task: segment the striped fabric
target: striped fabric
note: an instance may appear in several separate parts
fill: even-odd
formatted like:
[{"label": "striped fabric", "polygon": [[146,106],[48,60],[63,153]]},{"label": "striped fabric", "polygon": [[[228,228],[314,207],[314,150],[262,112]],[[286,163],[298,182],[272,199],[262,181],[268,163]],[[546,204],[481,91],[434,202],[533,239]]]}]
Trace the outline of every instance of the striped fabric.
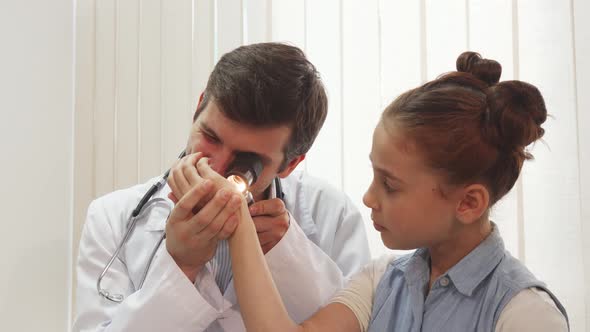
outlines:
[{"label": "striped fabric", "polygon": [[[227,287],[232,279],[233,275],[231,265],[231,257],[230,257],[228,241],[227,240],[219,241],[214,258],[210,261],[215,278],[217,284],[222,294],[226,291]],[[275,181],[272,181],[269,192],[270,192],[269,199],[276,198],[276,188]]]}]

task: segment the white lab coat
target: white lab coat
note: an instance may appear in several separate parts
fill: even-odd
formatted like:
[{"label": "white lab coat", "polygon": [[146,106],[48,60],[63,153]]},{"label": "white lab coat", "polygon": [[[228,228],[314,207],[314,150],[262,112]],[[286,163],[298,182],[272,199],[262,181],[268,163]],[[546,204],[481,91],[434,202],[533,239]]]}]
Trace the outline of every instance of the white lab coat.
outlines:
[{"label": "white lab coat", "polygon": [[[140,216],[134,232],[120,256],[113,264],[102,282],[102,288],[112,293],[124,294],[125,300],[121,303],[114,303],[99,296],[96,289],[97,278],[122,237],[132,210],[154,180],[144,184],[111,193],[94,201],[90,205],[80,244],[77,271],[77,298],[74,331],[245,331],[232,281],[223,295],[217,287],[210,263],[206,265],[193,285],[185,276],[168,253],[164,243],[159,247],[142,288],[136,292],[149,258],[165,227],[165,221],[173,203],[166,197],[170,190],[167,186],[158,192]],[[369,261],[369,250],[361,217],[357,210],[344,194],[301,172],[297,172],[282,181],[286,205],[291,214],[291,225],[283,238],[265,257],[288,312],[295,321],[303,321],[325,304],[343,284],[343,274],[347,277]]]}]

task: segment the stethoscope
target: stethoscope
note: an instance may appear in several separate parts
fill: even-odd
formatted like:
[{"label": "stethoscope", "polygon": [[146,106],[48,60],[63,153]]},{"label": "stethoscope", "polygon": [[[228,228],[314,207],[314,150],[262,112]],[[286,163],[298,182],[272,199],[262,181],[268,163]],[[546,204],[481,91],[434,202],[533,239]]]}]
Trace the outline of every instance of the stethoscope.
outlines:
[{"label": "stethoscope", "polygon": [[[170,168],[161,177],[157,182],[153,184],[147,192],[146,192],[130,215],[126,231],[117,248],[105,266],[97,280],[97,288],[98,294],[108,300],[118,303],[122,302],[125,297],[121,294],[112,294],[101,287],[102,280],[115,260],[117,259],[122,249],[134,231],[137,222],[145,206],[159,201],[155,199],[151,200],[152,196],[160,190],[166,183],[170,172]],[[230,170],[226,176],[233,183],[244,193],[249,203],[253,202],[252,196],[248,189],[257,179],[262,169],[261,163],[254,155],[246,153],[236,156],[235,160],[229,168]],[[141,290],[152,262],[158,249],[166,236],[165,230],[157,242],[152,251],[141,278],[137,290]],[[276,197],[283,200],[284,196],[279,178],[274,178]],[[184,150],[177,158],[181,159],[187,154]]]}]

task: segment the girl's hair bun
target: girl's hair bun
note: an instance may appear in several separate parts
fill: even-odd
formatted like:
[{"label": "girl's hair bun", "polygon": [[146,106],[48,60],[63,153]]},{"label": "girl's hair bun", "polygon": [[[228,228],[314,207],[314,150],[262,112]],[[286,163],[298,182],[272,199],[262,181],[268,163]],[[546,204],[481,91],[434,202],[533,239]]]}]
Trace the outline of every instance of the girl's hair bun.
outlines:
[{"label": "girl's hair bun", "polygon": [[467,51],[463,53],[457,58],[456,65],[457,71],[469,73],[473,75],[490,86],[498,83],[502,72],[502,67],[497,61],[489,59],[482,58],[479,53]]}]

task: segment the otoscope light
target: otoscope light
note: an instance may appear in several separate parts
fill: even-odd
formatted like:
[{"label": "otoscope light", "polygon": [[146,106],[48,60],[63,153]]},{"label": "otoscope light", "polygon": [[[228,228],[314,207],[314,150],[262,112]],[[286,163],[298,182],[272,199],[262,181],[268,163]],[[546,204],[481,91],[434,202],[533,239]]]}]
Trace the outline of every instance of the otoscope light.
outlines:
[{"label": "otoscope light", "polygon": [[233,184],[234,184],[237,190],[242,193],[246,192],[248,190],[248,186],[246,180],[245,180],[241,177],[238,175],[231,175],[226,178]]},{"label": "otoscope light", "polygon": [[231,165],[228,167],[228,171],[226,175],[226,178],[235,185],[238,191],[242,192],[247,199],[249,204],[253,203],[252,195],[249,190],[252,184],[256,182],[262,170],[262,164],[258,156],[252,153],[240,153],[235,158]]}]

